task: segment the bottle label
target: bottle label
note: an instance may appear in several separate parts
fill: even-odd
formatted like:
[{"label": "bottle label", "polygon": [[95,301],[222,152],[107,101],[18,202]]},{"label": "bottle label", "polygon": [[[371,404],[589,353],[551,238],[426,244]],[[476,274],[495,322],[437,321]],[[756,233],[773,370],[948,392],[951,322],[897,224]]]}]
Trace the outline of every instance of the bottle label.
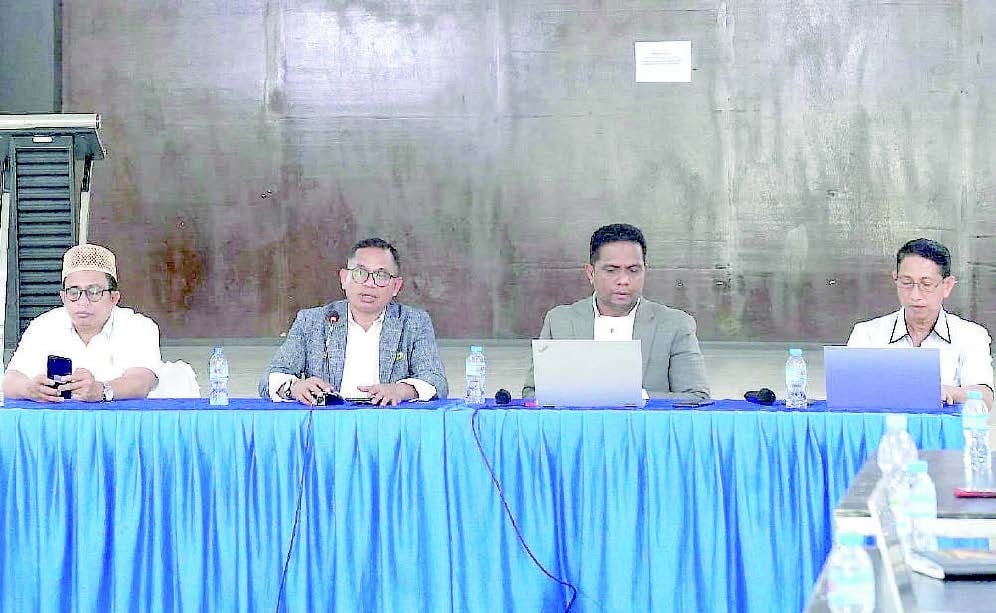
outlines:
[{"label": "bottle label", "polygon": [[974,414],[962,415],[962,423],[963,429],[972,430],[984,430],[988,429],[988,418],[987,414],[978,413]]},{"label": "bottle label", "polygon": [[835,608],[865,604],[874,605],[874,581],[871,576],[860,573],[853,573],[848,575],[831,578],[829,582],[827,598],[830,605]]}]

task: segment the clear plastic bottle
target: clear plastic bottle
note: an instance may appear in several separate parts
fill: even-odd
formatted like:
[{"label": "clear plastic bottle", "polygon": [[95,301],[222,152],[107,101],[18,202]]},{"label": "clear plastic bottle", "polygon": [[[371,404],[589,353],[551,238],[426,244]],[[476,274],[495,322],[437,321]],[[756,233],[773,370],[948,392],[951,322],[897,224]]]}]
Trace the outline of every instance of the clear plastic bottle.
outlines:
[{"label": "clear plastic bottle", "polygon": [[[0,358],[0,407],[4,407],[4,401],[3,382],[5,375],[4,365],[3,360],[1,355]],[[0,350],[2,350],[1,346]]]},{"label": "clear plastic bottle", "polygon": [[856,533],[838,533],[837,542],[828,559],[827,580],[827,595],[828,607],[832,613],[870,613],[874,610],[876,597],[874,569],[871,559],[863,546],[863,536]]},{"label": "clear plastic bottle", "polygon": [[210,388],[209,399],[210,405],[219,406],[224,406],[229,404],[229,364],[222,348],[216,346],[209,361],[209,376]]},{"label": "clear plastic bottle", "polygon": [[988,421],[989,411],[979,391],[972,390],[967,393],[967,400],[962,406],[961,415],[965,442],[964,451],[964,461],[967,474],[979,478],[987,477],[992,471],[991,450],[989,439],[990,429]]},{"label": "clear plastic bottle", "polygon": [[793,409],[805,409],[807,405],[806,389],[807,385],[807,366],[801,349],[793,348],[789,352],[789,357],[786,362],[785,369],[786,389],[786,408]]},{"label": "clear plastic bottle", "polygon": [[917,448],[907,429],[907,417],[902,414],[887,414],[885,418],[886,430],[879,444],[877,452],[877,463],[881,471],[883,478],[887,478],[897,469],[902,470],[911,462],[919,458]]},{"label": "clear plastic bottle", "polygon": [[937,517],[937,498],[935,485],[928,472],[927,462],[923,460],[918,460],[908,464],[908,470],[911,475],[907,511],[911,522],[912,534],[911,542],[912,548],[924,551],[933,551],[937,549],[936,538],[933,532],[933,522]]},{"label": "clear plastic bottle", "polygon": [[485,358],[482,346],[472,346],[469,354],[466,360],[466,378],[467,384],[465,396],[465,403],[472,406],[483,406],[485,403],[485,395],[484,391],[487,367]]}]

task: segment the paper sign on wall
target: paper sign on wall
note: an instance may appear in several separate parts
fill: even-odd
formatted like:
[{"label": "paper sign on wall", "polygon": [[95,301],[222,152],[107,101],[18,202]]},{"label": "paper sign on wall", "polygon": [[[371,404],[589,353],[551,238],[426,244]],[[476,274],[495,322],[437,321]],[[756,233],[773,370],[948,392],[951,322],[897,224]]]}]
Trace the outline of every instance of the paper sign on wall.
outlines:
[{"label": "paper sign on wall", "polygon": [[691,41],[657,41],[655,42],[635,42],[635,82],[691,82]]}]

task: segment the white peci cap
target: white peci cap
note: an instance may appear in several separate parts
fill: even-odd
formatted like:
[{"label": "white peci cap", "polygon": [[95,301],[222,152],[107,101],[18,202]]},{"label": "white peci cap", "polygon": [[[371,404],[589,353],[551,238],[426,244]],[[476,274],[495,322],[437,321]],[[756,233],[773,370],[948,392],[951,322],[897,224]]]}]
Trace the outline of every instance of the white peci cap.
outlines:
[{"label": "white peci cap", "polygon": [[70,248],[65,254],[63,260],[62,277],[63,281],[69,275],[78,271],[96,271],[108,274],[117,281],[115,257],[111,251],[104,247],[93,244],[81,244]]}]

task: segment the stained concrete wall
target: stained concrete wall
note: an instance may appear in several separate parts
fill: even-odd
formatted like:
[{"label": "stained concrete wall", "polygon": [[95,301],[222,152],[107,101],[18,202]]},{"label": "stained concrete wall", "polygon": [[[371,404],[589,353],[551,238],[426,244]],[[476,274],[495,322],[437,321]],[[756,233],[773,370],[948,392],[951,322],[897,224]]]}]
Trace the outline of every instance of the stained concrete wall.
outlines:
[{"label": "stained concrete wall", "polygon": [[[147,2],[96,0],[63,7],[64,110],[102,112],[109,157],[95,169],[92,239],[117,250],[126,299],[157,318],[167,336],[267,336],[284,331],[296,310],[339,295],[335,274],[353,240],[377,233],[394,241],[404,256],[406,300],[429,309],[442,336],[529,337],[538,331],[545,309],[589,292],[580,269],[591,230],[605,222],[626,221],[642,226],[650,241],[647,295],[695,313],[702,338],[844,340],[852,322],[896,308],[889,272],[894,252],[907,239],[925,234],[951,246],[960,282],[949,307],[994,329],[996,322],[996,199],[993,192],[994,9],[989,0],[596,1],[462,0],[447,3],[301,0]],[[634,40],[692,40],[693,78],[689,84],[634,83]]]}]

